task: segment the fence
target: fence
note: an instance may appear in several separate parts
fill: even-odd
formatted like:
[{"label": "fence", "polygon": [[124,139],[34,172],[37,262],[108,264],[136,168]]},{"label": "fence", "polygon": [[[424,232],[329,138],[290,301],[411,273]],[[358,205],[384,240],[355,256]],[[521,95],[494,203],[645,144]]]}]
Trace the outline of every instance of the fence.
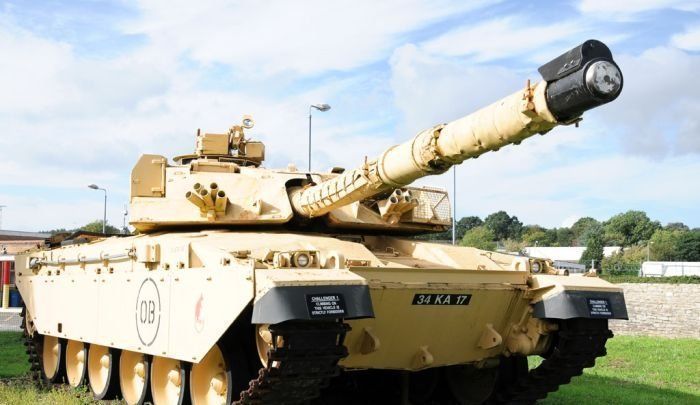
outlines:
[{"label": "fence", "polygon": [[613,275],[617,275],[638,276],[640,273],[641,263],[629,263],[624,265],[618,264],[612,266],[608,266],[603,268],[601,274]]},{"label": "fence", "polygon": [[21,308],[7,308],[5,309],[0,309],[0,332],[16,331],[17,332],[21,331]]},{"label": "fence", "polygon": [[644,262],[642,266],[641,273],[640,275],[647,277],[659,277],[682,276],[700,276],[700,262]]}]

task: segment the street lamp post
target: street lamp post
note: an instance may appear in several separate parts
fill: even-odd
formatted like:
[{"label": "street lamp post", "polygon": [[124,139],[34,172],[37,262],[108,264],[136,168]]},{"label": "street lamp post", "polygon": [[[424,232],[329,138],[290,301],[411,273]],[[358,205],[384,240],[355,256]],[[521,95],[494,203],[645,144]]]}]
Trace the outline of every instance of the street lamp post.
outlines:
[{"label": "street lamp post", "polygon": [[88,187],[95,190],[102,190],[104,193],[104,199],[103,220],[103,234],[106,234],[106,215],[107,195],[107,190],[103,188],[101,188],[95,184],[89,184]]},{"label": "street lamp post", "polygon": [[457,165],[453,166],[453,197],[452,230],[452,244],[455,245],[456,243],[456,187],[456,166]]},{"label": "street lamp post", "polygon": [[323,103],[318,104],[314,104],[309,106],[309,115],[308,138],[308,171],[311,172],[311,149],[312,119],[312,109],[315,109],[321,112],[325,112],[331,109],[330,105]]}]

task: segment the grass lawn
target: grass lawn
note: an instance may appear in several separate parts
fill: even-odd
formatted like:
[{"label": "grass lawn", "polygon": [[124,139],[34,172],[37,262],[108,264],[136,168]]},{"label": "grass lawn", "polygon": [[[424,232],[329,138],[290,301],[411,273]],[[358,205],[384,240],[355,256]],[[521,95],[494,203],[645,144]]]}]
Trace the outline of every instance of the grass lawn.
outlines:
[{"label": "grass lawn", "polygon": [[16,377],[25,374],[29,371],[29,365],[25,351],[25,347],[22,343],[22,332],[0,332],[0,379],[11,377]]},{"label": "grass lawn", "polygon": [[[619,336],[608,342],[608,356],[598,360],[595,368],[586,370],[583,376],[576,377],[573,381],[548,397],[542,404],[570,404],[574,405],[601,404],[700,404],[700,339],[672,339]],[[29,404],[88,404],[93,402],[85,390],[79,393],[63,389],[44,391],[36,389],[23,378],[28,371],[26,357],[19,333],[0,333],[0,405]],[[539,361],[532,358],[531,367]]]},{"label": "grass lawn", "polygon": [[618,336],[607,342],[608,355],[597,361],[594,368],[585,370],[584,375],[574,378],[571,384],[562,387],[559,391],[549,395],[544,404],[653,404],[700,404],[700,339],[672,339],[641,337]]}]

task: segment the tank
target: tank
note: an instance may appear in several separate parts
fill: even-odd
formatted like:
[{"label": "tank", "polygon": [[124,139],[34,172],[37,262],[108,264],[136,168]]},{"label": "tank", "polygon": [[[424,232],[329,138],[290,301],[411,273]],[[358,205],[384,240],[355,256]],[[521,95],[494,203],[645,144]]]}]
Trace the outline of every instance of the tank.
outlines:
[{"label": "tank", "polygon": [[[543,260],[419,240],[413,236],[447,230],[453,221],[447,192],[437,188],[411,186],[416,179],[445,172],[452,166],[563,125],[578,124],[585,111],[616,99],[622,88],[622,75],[605,44],[591,39],[539,68],[543,79],[456,121],[434,126],[348,171],[337,167],[327,172],[304,172],[292,166],[282,169],[264,168],[265,145],[247,138],[255,123],[249,115],[222,134],[197,131],[195,153],[176,157],[172,164],[161,155],[143,154],[131,172],[131,224],[138,234],[27,252],[17,257],[17,285],[24,301],[23,324],[32,369],[40,383],[88,386],[97,400],[121,397],[127,404],[302,404],[410,404],[532,403],[557,389],[605,354],[609,319],[628,319],[622,290],[591,273],[574,277]],[[528,371],[527,356],[543,357],[540,365]]]}]

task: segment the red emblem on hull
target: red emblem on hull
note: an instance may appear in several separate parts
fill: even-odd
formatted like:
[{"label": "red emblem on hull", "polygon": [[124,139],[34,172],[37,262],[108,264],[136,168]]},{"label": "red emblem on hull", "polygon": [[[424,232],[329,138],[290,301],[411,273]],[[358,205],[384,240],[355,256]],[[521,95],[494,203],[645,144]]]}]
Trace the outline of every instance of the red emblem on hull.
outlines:
[{"label": "red emblem on hull", "polygon": [[203,306],[204,302],[202,293],[200,296],[195,305],[194,321],[195,331],[200,332],[204,329],[204,325]]}]

